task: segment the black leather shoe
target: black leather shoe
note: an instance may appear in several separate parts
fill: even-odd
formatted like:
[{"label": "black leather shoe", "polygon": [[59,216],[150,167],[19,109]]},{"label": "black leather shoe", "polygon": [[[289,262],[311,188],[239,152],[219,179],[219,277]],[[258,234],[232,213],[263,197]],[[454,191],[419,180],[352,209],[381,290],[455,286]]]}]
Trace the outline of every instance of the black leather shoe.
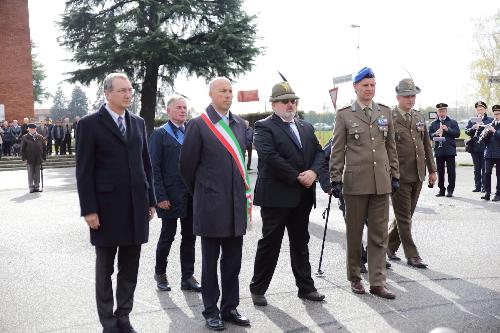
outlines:
[{"label": "black leather shoe", "polygon": [[237,310],[238,309],[234,309],[229,311],[229,313],[223,316],[222,317],[223,320],[241,326],[249,326],[250,322],[248,318],[240,314]]},{"label": "black leather shoe", "polygon": [[360,267],[360,273],[364,274],[368,273],[368,271],[365,264],[361,264]]},{"label": "black leather shoe", "polygon": [[117,328],[119,327],[109,327],[107,328],[103,328],[103,333],[120,333],[119,329]]},{"label": "black leather shoe", "polygon": [[323,301],[325,297],[325,295],[321,294],[316,291],[312,291],[314,292],[304,293],[298,292],[298,297],[302,299],[306,299],[312,301]]},{"label": "black leather shoe", "polygon": [[30,188],[29,193],[33,193],[36,191],[33,189],[31,189]]},{"label": "black leather shoe", "polygon": [[386,269],[390,269],[392,265],[390,265],[392,264],[387,261],[386,262]]},{"label": "black leather shoe", "polygon": [[387,256],[389,260],[394,261],[399,261],[402,259],[396,255],[392,250],[388,249],[387,250]]},{"label": "black leather shoe", "polygon": [[263,295],[252,294],[254,293],[251,294],[252,300],[254,305],[259,306],[267,306],[267,300],[265,296]]},{"label": "black leather shoe", "polygon": [[481,197],[481,199],[489,201],[490,199],[490,194],[486,193],[488,194],[485,194],[485,195]]},{"label": "black leather shoe", "polygon": [[446,197],[453,197],[453,191],[448,191],[448,194],[447,192]]},{"label": "black leather shoe", "polygon": [[418,268],[422,268],[423,269],[427,268],[427,264],[424,263],[420,257],[412,257],[407,259],[407,263],[410,267],[411,266]]},{"label": "black leather shoe", "polygon": [[138,333],[133,327],[130,322],[128,317],[122,317],[118,318],[117,322],[119,333]]},{"label": "black leather shoe", "polygon": [[207,318],[206,321],[206,325],[209,329],[218,331],[223,330],[225,329],[224,324],[222,320],[218,317],[214,317],[212,318]]},{"label": "black leather shoe", "polygon": [[438,197],[442,197],[445,196],[445,192],[444,191],[440,191],[439,193],[434,196]]},{"label": "black leather shoe", "polygon": [[495,202],[496,202],[500,201],[500,195],[495,195],[495,197],[491,200]]},{"label": "black leather shoe", "polygon": [[480,188],[476,188],[471,192],[481,192],[481,189]]},{"label": "black leather shoe", "polygon": [[181,282],[181,290],[189,290],[197,292],[201,292],[201,287],[197,280],[196,280],[193,276],[188,279]]},{"label": "black leather shoe", "polygon": [[39,188],[35,188],[34,191],[35,192],[43,192],[43,190]]},{"label": "black leather shoe", "polygon": [[171,289],[166,275],[165,273],[163,274],[154,274],[154,278],[157,283],[157,287],[162,291],[170,291]]}]

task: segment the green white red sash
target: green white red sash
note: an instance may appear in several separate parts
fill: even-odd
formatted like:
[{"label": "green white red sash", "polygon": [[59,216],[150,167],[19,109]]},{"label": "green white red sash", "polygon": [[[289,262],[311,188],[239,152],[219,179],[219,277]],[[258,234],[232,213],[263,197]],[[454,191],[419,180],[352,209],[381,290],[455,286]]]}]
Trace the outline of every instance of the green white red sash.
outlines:
[{"label": "green white red sash", "polygon": [[227,150],[233,158],[237,166],[245,185],[245,193],[247,205],[247,222],[250,223],[252,219],[251,213],[252,211],[252,198],[249,178],[244,161],[244,156],[238,141],[229,126],[221,119],[215,125],[204,112],[201,117],[208,127],[216,137]]}]

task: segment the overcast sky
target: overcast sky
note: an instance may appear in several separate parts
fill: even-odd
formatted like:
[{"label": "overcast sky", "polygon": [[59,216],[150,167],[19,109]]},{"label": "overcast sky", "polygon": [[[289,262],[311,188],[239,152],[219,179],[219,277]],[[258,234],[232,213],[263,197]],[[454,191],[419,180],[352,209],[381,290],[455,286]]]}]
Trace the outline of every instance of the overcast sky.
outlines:
[{"label": "overcast sky", "polygon": [[[395,87],[400,80],[411,75],[422,91],[417,100],[417,106],[425,107],[444,102],[451,106],[473,104],[478,99],[470,75],[469,65],[475,57],[474,51],[476,44],[473,38],[473,18],[490,16],[499,8],[498,1],[479,0],[464,2],[425,0],[411,2],[391,0],[384,1],[278,0],[246,0],[245,5],[246,12],[257,15],[258,34],[262,39],[257,43],[265,48],[265,54],[256,59],[254,70],[238,78],[233,87],[235,94],[232,110],[237,113],[270,110],[268,100],[272,86],[279,81],[278,70],[284,74],[300,99],[300,109],[321,111],[332,106],[328,92],[333,86],[333,77],[354,73],[364,66],[371,67],[375,72],[377,83],[375,101],[389,105],[395,105]],[[31,37],[37,46],[38,60],[44,65],[48,77],[44,83],[51,93],[55,92],[57,85],[65,79],[64,72],[74,70],[76,65],[63,60],[71,58],[71,54],[57,44],[56,37],[61,35],[55,23],[64,11],[65,0],[42,1],[38,0],[29,0]],[[209,102],[206,83],[203,79],[179,77],[176,82],[176,90],[190,98],[187,104],[199,110],[205,108]],[[259,89],[260,102],[238,103],[236,99],[237,90]],[[346,105],[353,97],[352,82],[339,85],[338,106]],[[94,102],[95,86],[86,90],[89,99]],[[71,85],[64,84],[66,95],[70,97]],[[51,107],[50,99],[41,107]],[[359,25],[359,28],[351,28],[352,24]],[[360,48],[357,52],[358,36]]]}]

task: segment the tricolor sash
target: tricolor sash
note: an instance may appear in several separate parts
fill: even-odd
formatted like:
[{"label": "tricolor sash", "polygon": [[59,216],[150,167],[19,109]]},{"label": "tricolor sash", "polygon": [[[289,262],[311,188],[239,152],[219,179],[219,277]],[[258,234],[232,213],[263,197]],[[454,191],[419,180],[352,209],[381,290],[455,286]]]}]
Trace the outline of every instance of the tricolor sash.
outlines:
[{"label": "tricolor sash", "polygon": [[251,223],[252,218],[251,214],[252,210],[252,200],[250,183],[249,178],[244,161],[244,156],[238,141],[229,126],[221,119],[214,125],[205,113],[201,113],[201,117],[211,131],[231,155],[237,166],[245,185],[245,193],[247,204],[247,222]]}]

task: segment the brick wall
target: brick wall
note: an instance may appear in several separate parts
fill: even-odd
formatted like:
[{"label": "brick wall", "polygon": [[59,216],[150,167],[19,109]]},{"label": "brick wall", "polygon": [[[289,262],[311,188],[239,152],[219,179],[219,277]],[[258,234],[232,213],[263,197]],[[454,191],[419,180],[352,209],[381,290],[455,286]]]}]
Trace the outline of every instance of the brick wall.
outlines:
[{"label": "brick wall", "polygon": [[0,70],[0,104],[5,104],[5,117],[7,120],[18,119],[22,124],[22,119],[26,117],[32,118],[34,114],[31,53],[28,6],[28,0],[0,0],[0,57],[1,61]]}]

